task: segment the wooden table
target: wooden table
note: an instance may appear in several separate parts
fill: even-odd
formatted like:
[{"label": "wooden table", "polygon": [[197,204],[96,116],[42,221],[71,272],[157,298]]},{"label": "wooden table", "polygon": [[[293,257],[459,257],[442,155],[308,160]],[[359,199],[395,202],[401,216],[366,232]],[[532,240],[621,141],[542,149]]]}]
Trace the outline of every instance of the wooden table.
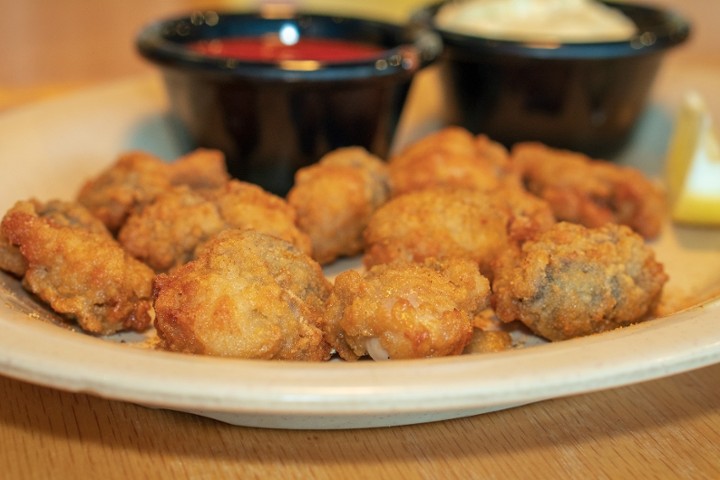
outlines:
[{"label": "wooden table", "polygon": [[[283,431],[236,427],[200,417],[54,390],[0,377],[0,478],[30,478],[276,478],[672,478],[720,478],[720,364],[680,375],[607,391],[554,400],[470,418],[423,425],[367,430],[331,431]],[[204,3],[195,1],[59,2],[0,0],[4,5],[0,35],[4,68],[0,73],[0,108],[15,108],[27,102],[148,69],[131,51],[127,41],[142,22],[159,15]],[[720,112],[720,37],[713,22],[720,14],[718,2],[665,0],[660,3],[678,6],[694,20],[698,29],[691,43],[673,56],[658,80],[657,91],[668,98],[688,87],[700,88],[716,112]],[[78,36],[70,24],[87,27]]]}]

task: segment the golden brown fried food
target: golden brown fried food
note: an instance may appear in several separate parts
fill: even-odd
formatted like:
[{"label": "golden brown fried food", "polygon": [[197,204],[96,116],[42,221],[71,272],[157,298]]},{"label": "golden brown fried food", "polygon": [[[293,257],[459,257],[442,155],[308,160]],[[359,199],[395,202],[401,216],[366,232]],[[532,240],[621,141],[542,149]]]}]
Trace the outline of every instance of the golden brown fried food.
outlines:
[{"label": "golden brown fried food", "polygon": [[295,182],[287,197],[288,201],[297,211],[297,223],[301,230],[308,234],[312,242],[313,257],[321,264],[327,264],[343,256],[352,256],[360,253],[363,248],[362,234],[372,214],[378,207],[386,202],[389,196],[389,177],[387,165],[381,160],[360,147],[346,147],[334,151],[326,155],[316,164],[300,169],[295,176]]},{"label": "golden brown fried food", "polygon": [[489,353],[502,351],[510,349],[514,347],[512,336],[508,330],[507,325],[499,319],[492,308],[489,307],[474,316],[473,321],[474,330],[472,338],[470,342],[466,347],[463,353],[468,354]]},{"label": "golden brown fried food", "polygon": [[209,189],[222,187],[230,178],[226,165],[224,154],[218,150],[210,149],[198,148],[181,157],[170,163],[166,163],[171,185],[186,185],[194,189]]},{"label": "golden brown fried food", "polygon": [[142,331],[149,327],[152,319],[151,295],[154,272],[144,264],[131,257],[107,233],[99,233],[85,226],[78,226],[57,221],[51,216],[40,217],[33,202],[20,202],[4,216],[1,227],[3,233],[11,244],[17,246],[27,265],[23,281],[24,286],[48,304],[54,311],[77,322],[84,331],[97,334],[109,334],[128,329]]},{"label": "golden brown fried food", "polygon": [[609,223],[615,223],[627,225],[647,239],[659,236],[665,214],[665,202],[662,190],[637,170],[603,161],[593,160],[583,154],[548,147],[540,143],[526,142],[515,145],[512,150],[511,160],[530,192],[549,202],[557,219],[582,224],[589,227],[597,227]]},{"label": "golden brown fried food", "polygon": [[230,228],[252,229],[276,236],[294,244],[308,255],[311,251],[310,240],[295,224],[295,211],[284,200],[252,184],[231,180],[219,189],[194,190],[186,186],[173,187],[161,193],[151,202],[130,215],[118,233],[118,239],[127,251],[150,266],[157,272],[166,272],[193,259],[197,248],[218,233]]},{"label": "golden brown fried food", "polygon": [[440,186],[489,190],[499,187],[506,177],[511,175],[507,149],[483,135],[475,137],[468,131],[460,127],[452,126],[438,131],[423,138],[392,158],[389,163],[393,197],[410,192]]},{"label": "golden brown fried food", "polygon": [[491,202],[499,209],[506,211],[508,215],[507,232],[512,247],[520,245],[524,242],[551,228],[557,222],[551,207],[548,202],[531,194],[525,190],[519,182],[504,182],[499,188],[487,192]]},{"label": "golden brown fried food", "polygon": [[223,231],[199,249],[197,258],[167,274],[158,274],[154,288],[155,324],[162,348],[178,352],[242,358],[320,361],[330,358],[331,349],[325,341],[319,327],[324,304],[332,287],[324,277],[320,265],[288,242],[257,231],[232,229]]},{"label": "golden brown fried food", "polygon": [[473,317],[487,305],[490,284],[479,272],[476,263],[463,259],[452,259],[444,261],[430,259],[421,264],[400,262],[372,267],[365,275],[353,270],[345,271],[336,277],[333,291],[327,304],[324,318],[326,337],[343,359],[353,361],[368,354],[377,360],[434,357],[461,354],[471,340],[473,329]]},{"label": "golden brown fried food", "polygon": [[267,191],[256,185],[232,179],[219,189],[207,192],[208,197],[218,208],[220,215],[226,223],[229,228],[248,229],[254,229],[290,242],[303,252],[309,255],[312,253],[312,244],[308,235],[300,230],[296,225],[297,217],[296,211],[286,200]]},{"label": "golden brown fried food", "polygon": [[496,168],[496,172],[503,177],[508,176],[513,176],[513,173],[510,162],[510,155],[508,149],[500,143],[493,140],[488,136],[484,134],[479,134],[474,137],[475,145],[475,149],[477,154],[484,163],[493,164]]},{"label": "golden brown fried food", "polygon": [[[84,207],[78,203],[54,199],[46,202],[42,202],[36,199],[29,199],[23,208],[29,211],[34,211],[37,216],[44,218],[52,224],[82,228],[110,237],[110,233],[101,221],[95,217]],[[23,276],[27,267],[25,260],[17,247],[11,244],[0,229],[0,269],[11,273],[19,277]]]},{"label": "golden brown fried food", "polygon": [[129,152],[120,156],[116,162],[97,177],[87,181],[78,192],[77,200],[87,208],[113,232],[117,231],[136,207],[148,203],[171,185],[166,166],[162,161],[154,156],[144,152]]},{"label": "golden brown fried food", "polygon": [[20,253],[18,248],[10,243],[10,242],[0,230],[0,270],[7,272],[18,277],[22,277],[26,271],[27,265],[24,258]]},{"label": "golden brown fried food", "polygon": [[217,206],[204,195],[186,186],[178,186],[163,192],[141,210],[131,214],[118,233],[118,240],[125,250],[158,272],[166,272],[193,259],[198,246],[227,227],[218,210]]},{"label": "golden brown fried food", "polygon": [[378,209],[372,217],[364,234],[366,246],[363,261],[366,267],[398,261],[422,262],[429,257],[441,259],[455,257],[469,258],[476,262],[485,275],[489,270],[490,263],[509,242],[506,227],[508,216],[506,212],[497,208],[485,193],[475,190],[456,190],[435,188],[409,193],[393,199]]},{"label": "golden brown fried food", "polygon": [[562,340],[609,330],[641,321],[651,314],[660,297],[667,278],[662,265],[656,261],[653,251],[645,244],[643,238],[625,226],[610,224],[594,229],[567,222],[561,222],[535,239],[525,243],[518,254],[506,253],[498,263],[493,282],[493,301],[497,317],[506,322],[520,320],[537,334],[550,340]]},{"label": "golden brown fried food", "polygon": [[512,339],[509,333],[505,331],[499,330],[484,331],[479,329],[474,329],[471,340],[464,350],[463,354],[474,354],[491,353],[504,351],[512,348]]},{"label": "golden brown fried food", "polygon": [[465,257],[476,261],[484,275],[491,276],[491,265],[496,256],[506,248],[512,248],[552,226],[556,222],[547,204],[508,182],[494,191],[467,189],[433,188],[409,193],[393,199],[378,209],[371,219],[364,233],[366,247],[363,262],[368,267],[398,260],[420,262],[427,258]]},{"label": "golden brown fried food", "polygon": [[128,217],[137,209],[151,202],[158,195],[175,185],[187,184],[192,187],[201,188],[219,187],[227,181],[229,177],[224,166],[224,157],[217,152],[209,150],[197,150],[171,163],[166,162],[146,152],[134,151],[121,155],[116,162],[82,186],[77,196],[78,201],[86,207],[107,226],[111,232],[116,233]]}]

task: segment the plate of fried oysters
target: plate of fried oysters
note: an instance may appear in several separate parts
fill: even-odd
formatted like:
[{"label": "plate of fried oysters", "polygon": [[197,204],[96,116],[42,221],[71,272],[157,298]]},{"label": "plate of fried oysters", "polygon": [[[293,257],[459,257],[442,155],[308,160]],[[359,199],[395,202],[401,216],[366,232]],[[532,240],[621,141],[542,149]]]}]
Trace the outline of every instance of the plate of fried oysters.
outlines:
[{"label": "plate of fried oysters", "polygon": [[616,387],[687,371],[720,361],[720,230],[674,224],[669,217],[662,178],[631,156],[615,163],[529,141],[508,147],[454,125],[439,125],[417,134],[383,159],[355,145],[336,149],[297,172],[292,190],[280,195],[228,175],[222,152],[190,147],[178,138],[157,77],[140,77],[6,112],[0,116],[2,169],[0,245],[0,374],[41,385],[144,405],[193,413],[236,425],[297,429],[361,428],[410,424],[470,416],[558,397]]}]

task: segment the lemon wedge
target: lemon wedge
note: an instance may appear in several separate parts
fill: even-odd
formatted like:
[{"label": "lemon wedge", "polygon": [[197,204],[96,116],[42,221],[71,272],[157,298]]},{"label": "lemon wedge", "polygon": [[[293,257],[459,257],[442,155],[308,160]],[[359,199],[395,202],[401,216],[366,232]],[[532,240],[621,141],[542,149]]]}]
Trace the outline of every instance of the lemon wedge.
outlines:
[{"label": "lemon wedge", "polygon": [[712,117],[702,97],[695,92],[690,92],[685,97],[679,112],[668,152],[666,172],[672,219],[680,223],[703,225],[720,225],[720,145],[713,129]]}]

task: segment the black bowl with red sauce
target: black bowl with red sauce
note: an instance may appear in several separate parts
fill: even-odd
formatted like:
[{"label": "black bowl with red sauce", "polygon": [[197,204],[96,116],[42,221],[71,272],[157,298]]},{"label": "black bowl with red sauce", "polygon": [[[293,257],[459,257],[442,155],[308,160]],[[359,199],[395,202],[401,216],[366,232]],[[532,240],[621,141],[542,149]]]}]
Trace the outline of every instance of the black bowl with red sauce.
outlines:
[{"label": "black bowl with red sauce", "polygon": [[324,153],[343,146],[362,146],[380,157],[387,156],[414,74],[434,61],[441,49],[439,38],[427,29],[397,25],[366,19],[299,13],[270,15],[259,12],[230,12],[208,11],[162,20],[146,26],[137,37],[136,45],[141,55],[160,68],[166,85],[172,114],[179,120],[193,147],[218,148],[226,154],[230,173],[237,178],[255,183],[281,196],[291,188],[295,171],[318,160]]}]

